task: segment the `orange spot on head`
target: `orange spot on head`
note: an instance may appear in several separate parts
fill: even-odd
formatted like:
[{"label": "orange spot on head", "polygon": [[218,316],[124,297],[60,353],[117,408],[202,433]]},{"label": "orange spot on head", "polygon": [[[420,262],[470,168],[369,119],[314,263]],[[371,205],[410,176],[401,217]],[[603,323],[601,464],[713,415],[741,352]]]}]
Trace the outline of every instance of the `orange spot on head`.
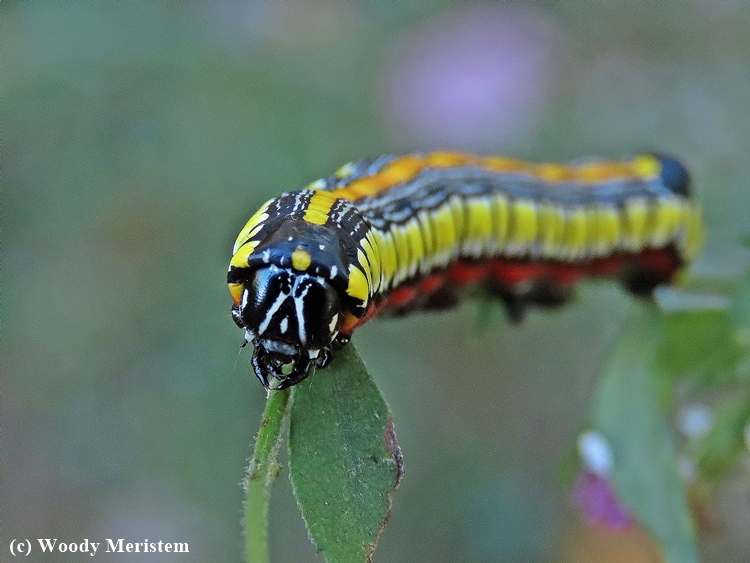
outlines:
[{"label": "orange spot on head", "polygon": [[240,283],[229,283],[228,285],[231,296],[235,305],[240,305],[242,293],[244,289],[244,284]]},{"label": "orange spot on head", "polygon": [[360,318],[350,313],[344,313],[341,327],[339,332],[343,334],[350,334],[357,327],[360,322]]}]

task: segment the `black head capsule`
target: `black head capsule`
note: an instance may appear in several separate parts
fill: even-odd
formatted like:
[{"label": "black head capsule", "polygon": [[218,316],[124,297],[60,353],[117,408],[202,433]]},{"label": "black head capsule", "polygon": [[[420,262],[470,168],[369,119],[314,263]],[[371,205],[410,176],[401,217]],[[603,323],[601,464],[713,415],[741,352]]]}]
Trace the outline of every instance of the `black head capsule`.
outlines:
[{"label": "black head capsule", "polygon": [[316,367],[323,367],[331,361],[333,344],[341,344],[340,330],[350,330],[356,320],[363,316],[366,308],[361,296],[361,283],[352,290],[350,271],[361,251],[358,244],[370,226],[350,203],[334,198],[327,193],[304,190],[283,194],[264,205],[242,230],[235,245],[227,279],[234,303],[231,317],[245,332],[245,341],[252,343],[254,349],[252,364],[258,378],[267,389],[281,389],[294,385],[309,376]]},{"label": "black head capsule", "polygon": [[[265,388],[283,389],[300,382],[313,372],[316,367],[322,367],[330,361],[332,341],[337,334],[341,318],[339,293],[327,280],[321,277],[272,265],[254,270],[246,282],[240,304],[233,309],[233,318],[238,325],[245,330],[245,339],[253,344],[254,349],[252,363],[257,376]],[[274,378],[278,383],[273,386]]]}]

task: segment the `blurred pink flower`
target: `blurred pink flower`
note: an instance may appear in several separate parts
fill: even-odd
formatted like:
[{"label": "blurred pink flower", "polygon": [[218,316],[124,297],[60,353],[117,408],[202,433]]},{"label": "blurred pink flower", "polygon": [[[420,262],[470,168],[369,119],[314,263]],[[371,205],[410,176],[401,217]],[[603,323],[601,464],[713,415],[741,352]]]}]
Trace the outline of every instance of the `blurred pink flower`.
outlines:
[{"label": "blurred pink flower", "polygon": [[584,471],[578,476],[572,498],[573,504],[582,512],[587,523],[593,525],[598,525],[608,529],[620,531],[630,528],[635,522],[625,507],[620,503],[607,478],[589,471]]},{"label": "blurred pink flower", "polygon": [[543,13],[523,6],[503,4],[460,4],[461,7],[419,28],[412,28],[396,45],[387,60],[384,98],[387,117],[396,132],[419,145],[436,145],[487,148],[531,138],[537,123],[553,92],[555,70],[560,66],[558,58],[563,36]]}]

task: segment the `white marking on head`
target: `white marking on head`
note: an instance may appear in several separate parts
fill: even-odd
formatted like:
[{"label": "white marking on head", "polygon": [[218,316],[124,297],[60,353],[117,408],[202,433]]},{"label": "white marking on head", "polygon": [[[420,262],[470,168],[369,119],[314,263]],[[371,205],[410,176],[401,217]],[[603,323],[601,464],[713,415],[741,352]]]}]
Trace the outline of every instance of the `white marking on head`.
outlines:
[{"label": "white marking on head", "polygon": [[293,296],[298,323],[298,327],[300,342],[304,346],[306,343],[305,315],[304,313],[304,299],[308,292],[310,287],[309,281],[311,276],[304,275],[296,277],[292,290],[292,295],[295,295],[297,287],[304,281],[309,282],[299,296]]},{"label": "white marking on head", "polygon": [[290,295],[287,293],[280,292],[276,299],[267,312],[266,315],[260,325],[258,331],[259,335],[263,334],[267,329],[272,319],[273,315],[277,312],[284,302]]},{"label": "white marking on head", "polygon": [[337,323],[339,315],[337,312],[333,317],[331,322],[329,325],[329,330],[332,334],[336,332]]}]

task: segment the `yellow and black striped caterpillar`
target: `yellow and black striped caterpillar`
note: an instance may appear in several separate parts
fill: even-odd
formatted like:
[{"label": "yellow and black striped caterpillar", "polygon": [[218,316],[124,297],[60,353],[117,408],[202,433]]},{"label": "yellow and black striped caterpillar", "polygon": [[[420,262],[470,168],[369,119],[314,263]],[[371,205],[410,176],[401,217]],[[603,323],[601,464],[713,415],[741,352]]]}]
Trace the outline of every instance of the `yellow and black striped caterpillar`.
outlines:
[{"label": "yellow and black striped caterpillar", "polygon": [[646,153],[624,161],[591,160],[570,165],[532,164],[503,157],[482,157],[447,151],[359,160],[341,167],[332,177],[314,182],[301,191],[287,192],[265,203],[243,228],[236,239],[228,273],[233,319],[245,332],[245,342],[254,344],[253,367],[263,386],[281,389],[294,385],[330,361],[334,348],[347,344],[355,328],[377,314],[406,312],[413,309],[446,307],[454,303],[465,288],[480,285],[501,297],[512,320],[521,320],[526,305],[554,306],[568,299],[577,280],[593,276],[616,277],[635,294],[648,294],[659,284],[668,283],[683,264],[695,255],[701,245],[703,230],[699,209],[689,198],[686,168],[673,158]]}]

